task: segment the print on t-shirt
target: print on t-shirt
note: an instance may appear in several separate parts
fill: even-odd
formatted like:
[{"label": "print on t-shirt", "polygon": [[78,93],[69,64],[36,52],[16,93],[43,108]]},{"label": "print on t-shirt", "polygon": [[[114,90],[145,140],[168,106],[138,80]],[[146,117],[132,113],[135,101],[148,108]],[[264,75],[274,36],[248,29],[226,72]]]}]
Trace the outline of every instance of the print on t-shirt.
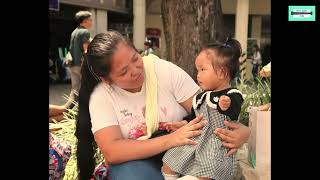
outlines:
[{"label": "print on t-shirt", "polygon": [[[120,110],[120,112],[123,116],[120,120],[119,122],[121,126],[125,126],[128,131],[128,138],[131,139],[136,139],[146,134],[147,134],[147,130],[145,122],[145,106],[141,108],[141,114],[134,114],[127,109],[124,109]],[[167,108],[165,107],[161,107],[159,108],[160,112],[160,119],[167,119],[167,113],[168,115]],[[159,129],[163,129],[164,126],[166,122],[160,122],[159,125]]]}]

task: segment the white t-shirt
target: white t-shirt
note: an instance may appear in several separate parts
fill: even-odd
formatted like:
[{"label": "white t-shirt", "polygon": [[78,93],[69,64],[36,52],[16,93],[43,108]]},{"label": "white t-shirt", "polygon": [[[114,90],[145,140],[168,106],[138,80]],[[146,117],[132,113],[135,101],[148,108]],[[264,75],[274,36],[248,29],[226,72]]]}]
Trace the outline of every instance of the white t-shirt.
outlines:
[{"label": "white t-shirt", "polygon": [[[113,125],[119,125],[124,138],[128,139],[136,139],[141,136],[142,127],[145,122],[144,116],[145,106],[145,85],[144,83],[140,92],[132,93],[122,89],[114,85],[110,86],[104,83],[101,83],[96,86],[90,97],[89,108],[92,125],[92,132],[94,133],[98,130]],[[158,81],[158,98],[160,122],[180,121],[187,114],[186,110],[178,103],[184,102],[196,93],[199,89],[199,87],[188,74],[179,67],[170,62],[163,60],[159,60],[155,62],[155,71]]]}]

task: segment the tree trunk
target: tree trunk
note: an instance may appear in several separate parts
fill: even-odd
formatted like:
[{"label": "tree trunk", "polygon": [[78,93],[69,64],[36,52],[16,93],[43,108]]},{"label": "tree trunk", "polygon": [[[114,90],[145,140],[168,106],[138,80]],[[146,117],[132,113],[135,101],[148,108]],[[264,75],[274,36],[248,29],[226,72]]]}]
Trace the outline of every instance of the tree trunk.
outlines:
[{"label": "tree trunk", "polygon": [[196,71],[194,62],[202,47],[210,43],[218,41],[224,41],[225,38],[223,28],[223,20],[221,4],[220,0],[162,0],[161,8],[166,44],[167,60],[172,62],[186,71],[192,78],[196,79]]}]

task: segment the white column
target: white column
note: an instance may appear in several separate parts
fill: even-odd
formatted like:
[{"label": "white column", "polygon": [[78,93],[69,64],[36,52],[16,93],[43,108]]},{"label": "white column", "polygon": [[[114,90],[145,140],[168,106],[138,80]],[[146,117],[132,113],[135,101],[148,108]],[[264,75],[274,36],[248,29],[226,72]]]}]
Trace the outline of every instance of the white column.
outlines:
[{"label": "white column", "polygon": [[145,21],[146,9],[146,5],[145,0],[134,0],[133,3],[133,13],[134,17],[133,24],[133,42],[136,48],[138,49],[142,49],[144,48],[145,32]]},{"label": "white column", "polygon": [[95,9],[90,9],[89,12],[92,13],[92,17],[91,15],[92,21],[92,26],[89,30],[91,38],[93,38],[97,33],[97,10]]},{"label": "white column", "polygon": [[105,10],[97,10],[96,13],[97,11],[96,18],[96,34],[100,33],[108,31],[107,30],[107,11]]},{"label": "white column", "polygon": [[248,23],[249,5],[249,0],[237,0],[236,15],[236,26],[235,37],[241,44],[243,52],[246,52],[247,50],[247,43],[248,27]]},{"label": "white column", "polygon": [[258,42],[259,47],[260,45],[261,32],[262,24],[262,17],[260,16],[253,16],[252,19],[251,34],[251,36],[252,38],[256,38]]},{"label": "white column", "polygon": [[[240,42],[242,49],[243,53],[247,51],[247,42],[248,28],[248,24],[249,4],[249,0],[237,0],[236,13],[236,21],[235,34],[235,38]],[[250,66],[251,64],[246,61],[246,63],[242,64],[240,70],[241,68],[241,79],[242,77],[245,81],[246,80],[250,79],[251,71]]]}]

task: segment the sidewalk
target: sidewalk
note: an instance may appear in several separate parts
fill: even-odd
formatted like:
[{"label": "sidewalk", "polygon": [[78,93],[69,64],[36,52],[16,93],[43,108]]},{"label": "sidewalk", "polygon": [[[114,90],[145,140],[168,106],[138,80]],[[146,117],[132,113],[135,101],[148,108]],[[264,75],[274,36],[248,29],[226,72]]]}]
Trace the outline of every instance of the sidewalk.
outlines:
[{"label": "sidewalk", "polygon": [[62,104],[66,103],[66,99],[63,97],[64,95],[65,94],[69,96],[71,88],[71,84],[50,84],[49,87],[49,102],[50,104],[59,105],[64,105]]}]

